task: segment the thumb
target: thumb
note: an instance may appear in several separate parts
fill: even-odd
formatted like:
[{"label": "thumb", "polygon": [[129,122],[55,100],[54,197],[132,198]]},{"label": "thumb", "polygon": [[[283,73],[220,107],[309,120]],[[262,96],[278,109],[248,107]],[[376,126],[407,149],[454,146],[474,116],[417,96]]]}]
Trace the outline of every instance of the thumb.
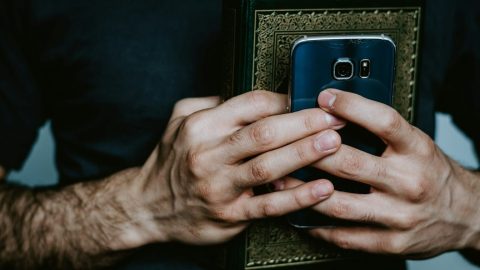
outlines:
[{"label": "thumb", "polygon": [[162,141],[164,145],[168,145],[173,142],[176,135],[178,129],[184,119],[190,115],[196,112],[212,108],[218,106],[220,103],[220,97],[216,96],[211,97],[191,98],[182,99],[175,104],[172,114],[167,127],[163,136]]},{"label": "thumb", "polygon": [[212,96],[212,97],[190,98],[183,99],[177,102],[174,107],[171,118],[170,117],[170,122],[180,117],[185,117],[199,111],[209,109],[218,106],[220,103],[220,97],[216,96]]}]

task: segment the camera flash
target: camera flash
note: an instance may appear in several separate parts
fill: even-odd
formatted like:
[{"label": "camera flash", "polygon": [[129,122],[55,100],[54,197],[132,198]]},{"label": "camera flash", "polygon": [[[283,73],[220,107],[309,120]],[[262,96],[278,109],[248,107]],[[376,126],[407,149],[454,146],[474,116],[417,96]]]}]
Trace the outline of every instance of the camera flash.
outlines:
[{"label": "camera flash", "polygon": [[359,76],[362,78],[368,78],[370,75],[371,71],[371,67],[370,60],[368,59],[364,59],[360,61],[360,67]]}]

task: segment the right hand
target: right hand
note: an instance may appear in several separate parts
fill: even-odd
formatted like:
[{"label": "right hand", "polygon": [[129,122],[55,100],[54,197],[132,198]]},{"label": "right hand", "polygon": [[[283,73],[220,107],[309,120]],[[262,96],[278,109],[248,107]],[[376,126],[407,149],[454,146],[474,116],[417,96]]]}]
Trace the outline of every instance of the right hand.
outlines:
[{"label": "right hand", "polygon": [[287,96],[264,91],[254,91],[236,97],[221,104],[218,97],[189,99],[178,102],[161,143],[153,153],[141,171],[139,181],[143,184],[139,196],[148,210],[149,223],[145,227],[149,231],[144,242],[175,241],[198,245],[224,242],[244,230],[251,220],[278,216],[314,205],[327,198],[333,191],[333,185],[325,180],[313,181],[288,190],[257,196],[253,194],[253,187],[273,182],[338,150],[341,144],[339,135],[333,130],[343,127],[343,122],[318,108],[286,114]]}]

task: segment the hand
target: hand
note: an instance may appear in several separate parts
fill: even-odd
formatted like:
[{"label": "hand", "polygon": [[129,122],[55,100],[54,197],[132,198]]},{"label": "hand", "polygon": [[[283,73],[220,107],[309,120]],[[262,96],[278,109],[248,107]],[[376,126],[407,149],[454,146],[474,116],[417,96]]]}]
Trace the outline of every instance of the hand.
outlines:
[{"label": "hand", "polygon": [[[314,164],[315,167],[341,177],[364,183],[372,186],[370,194],[362,195],[336,191],[328,200],[316,205],[314,209],[323,214],[342,219],[370,224],[365,226],[351,227],[322,228],[311,230],[313,236],[326,240],[346,249],[352,249],[375,253],[403,255],[416,258],[428,257],[449,250],[473,247],[480,249],[480,221],[478,208],[480,200],[480,184],[479,177],[465,170],[447,157],[442,152],[427,135],[404,120],[394,109],[351,93],[332,89],[322,92],[318,100],[321,108],[339,117],[362,126],[383,139],[388,146],[380,158],[344,145],[334,154],[325,158]],[[289,189],[299,184],[298,180],[289,180],[283,185]]]},{"label": "hand", "polygon": [[340,139],[337,133],[331,129],[341,128],[345,123],[318,108],[295,113],[286,114],[287,96],[263,91],[255,91],[234,98],[220,105],[218,98],[189,99],[181,101],[177,104],[161,144],[148,160],[138,181],[144,186],[139,192],[144,205],[149,207],[148,223],[144,226],[149,233],[144,237],[154,241],[177,241],[193,244],[210,244],[226,241],[245,229],[250,220],[278,216],[311,206],[327,198],[333,191],[333,185],[325,180],[314,181],[285,191],[258,196],[254,195],[252,188],[279,179],[336,151],[340,145]]}]

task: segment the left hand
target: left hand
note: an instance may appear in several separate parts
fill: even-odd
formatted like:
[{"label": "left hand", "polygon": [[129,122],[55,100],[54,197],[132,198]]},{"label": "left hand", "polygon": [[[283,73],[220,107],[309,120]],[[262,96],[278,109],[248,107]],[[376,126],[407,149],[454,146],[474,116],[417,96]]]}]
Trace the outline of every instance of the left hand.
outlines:
[{"label": "left hand", "polygon": [[[375,253],[403,255],[415,258],[429,257],[449,250],[467,248],[479,248],[480,211],[478,210],[480,199],[480,182],[474,174],[462,168],[442,153],[429,136],[407,122],[393,109],[383,104],[375,102],[354,94],[333,89],[322,92],[318,100],[321,108],[332,114],[361,126],[383,139],[388,146],[381,157],[371,155],[343,144],[338,152],[317,162],[313,166],[336,176],[364,183],[372,186],[370,194],[355,194],[336,191],[330,198],[314,207],[320,213],[337,218],[364,223],[366,226],[322,228],[310,230],[311,235],[333,243],[343,248]],[[287,180],[282,186],[289,189],[301,183],[297,180]]]}]

